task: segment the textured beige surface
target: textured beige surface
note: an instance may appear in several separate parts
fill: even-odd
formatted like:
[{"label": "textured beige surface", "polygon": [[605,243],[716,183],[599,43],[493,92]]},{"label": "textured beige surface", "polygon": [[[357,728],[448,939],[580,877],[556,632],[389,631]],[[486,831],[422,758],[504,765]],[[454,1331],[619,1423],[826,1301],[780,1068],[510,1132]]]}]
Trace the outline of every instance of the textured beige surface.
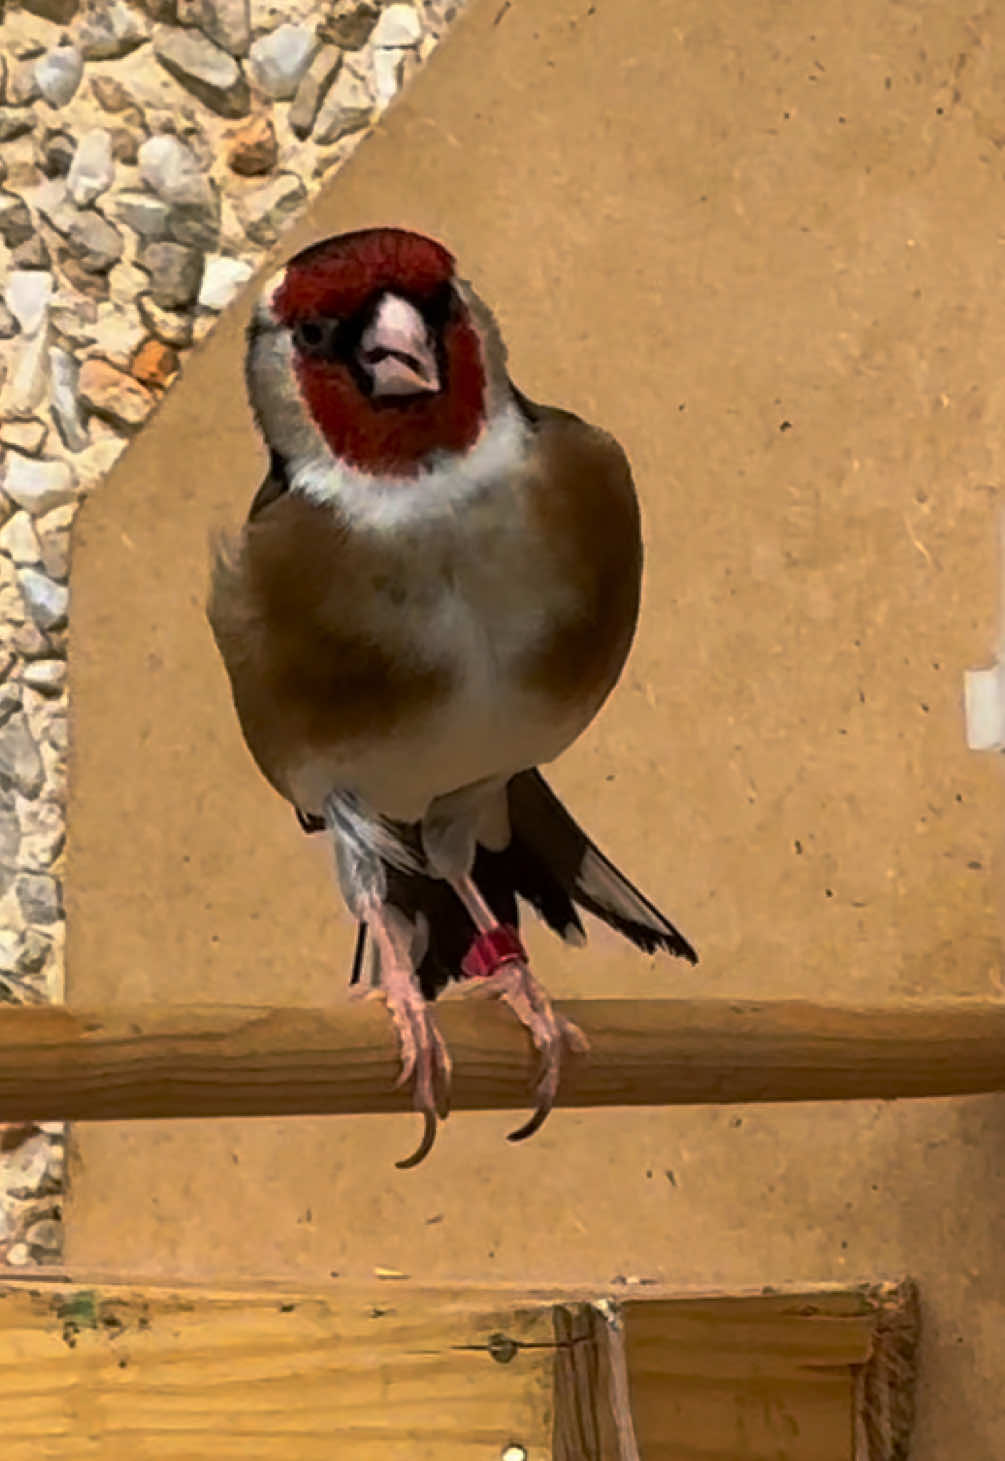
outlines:
[{"label": "textured beige surface", "polygon": [[[1001,993],[996,858],[1002,807],[997,763],[964,750],[960,674],[989,651],[995,614],[993,515],[1002,468],[1001,93],[993,58],[1005,21],[952,7],[807,4],[488,2],[473,9],[282,250],[356,224],[397,221],[444,237],[497,310],[521,387],[599,420],[622,439],[634,463],[647,523],[648,575],[643,625],[626,678],[598,724],[554,772],[576,813],[700,947],[702,967],[650,963],[601,935],[578,955],[532,933],[540,970],[558,992],[873,998]],[[73,1265],[185,1275],[364,1275],[381,1263],[427,1278],[574,1280],[650,1274],[705,1286],[876,1277],[908,1269],[921,1281],[927,1329],[917,1457],[994,1461],[1005,1449],[1000,1357],[1005,1344],[1003,1102],[990,1097],[957,1103],[558,1114],[532,1144],[513,1150],[498,1117],[458,1115],[417,1173],[391,1169],[415,1133],[406,1117],[79,1128],[68,1241]],[[240,741],[202,615],[207,528],[243,512],[263,464],[242,399],[238,305],[83,514],[74,567],[72,698],[75,719],[69,891],[69,997],[81,1003],[184,999],[302,1003],[341,998],[351,939],[331,885],[327,855],[258,778]]]}]

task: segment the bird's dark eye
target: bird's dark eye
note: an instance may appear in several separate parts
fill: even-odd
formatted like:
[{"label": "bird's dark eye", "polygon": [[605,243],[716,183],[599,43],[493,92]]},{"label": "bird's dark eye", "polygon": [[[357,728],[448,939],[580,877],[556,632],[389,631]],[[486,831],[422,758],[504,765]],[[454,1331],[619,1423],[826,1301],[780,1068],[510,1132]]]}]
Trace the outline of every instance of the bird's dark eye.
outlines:
[{"label": "bird's dark eye", "polygon": [[299,320],[294,326],[293,333],[294,344],[305,353],[316,354],[322,352],[326,347],[331,337],[332,329],[330,322],[316,319]]}]

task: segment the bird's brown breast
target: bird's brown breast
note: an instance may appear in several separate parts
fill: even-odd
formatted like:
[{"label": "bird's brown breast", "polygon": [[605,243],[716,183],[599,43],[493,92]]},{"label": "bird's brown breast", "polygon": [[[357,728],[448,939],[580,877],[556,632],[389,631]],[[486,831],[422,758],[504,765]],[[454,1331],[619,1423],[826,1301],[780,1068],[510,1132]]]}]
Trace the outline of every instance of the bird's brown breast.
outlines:
[{"label": "bird's brown breast", "polygon": [[509,477],[445,519],[373,533],[350,527],[333,506],[313,503],[298,492],[262,490],[240,541],[215,559],[210,620],[228,671],[244,735],[265,776],[289,799],[304,801],[301,768],[310,763],[313,800],[317,800],[318,764],[323,778],[365,766],[367,783],[407,784],[412,766],[434,794],[555,757],[590,721],[616,680],[631,642],[638,609],[641,554],[637,505],[626,458],[613,440],[568,414],[539,407],[533,449]]},{"label": "bird's brown breast", "polygon": [[402,586],[384,557],[367,552],[365,544],[349,541],[347,531],[332,511],[286,491],[245,526],[241,540],[215,557],[209,607],[210,623],[230,677],[236,707],[247,744],[270,782],[293,800],[288,773],[300,760],[373,735],[392,733],[397,726],[448,696],[451,683],[449,666],[410,653],[404,637],[373,636],[366,609],[382,601],[389,621],[401,608]]}]

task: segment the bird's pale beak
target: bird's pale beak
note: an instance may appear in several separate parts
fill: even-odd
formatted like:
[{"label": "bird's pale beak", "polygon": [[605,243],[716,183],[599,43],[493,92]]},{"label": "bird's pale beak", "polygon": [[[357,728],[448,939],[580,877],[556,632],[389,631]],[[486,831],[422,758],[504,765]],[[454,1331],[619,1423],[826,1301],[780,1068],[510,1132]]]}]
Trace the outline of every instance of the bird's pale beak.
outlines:
[{"label": "bird's pale beak", "polygon": [[440,387],[439,373],[428,326],[419,311],[411,303],[397,295],[387,292],[379,302],[372,319],[361,337],[358,359],[372,381],[372,394],[377,397],[436,393]]}]

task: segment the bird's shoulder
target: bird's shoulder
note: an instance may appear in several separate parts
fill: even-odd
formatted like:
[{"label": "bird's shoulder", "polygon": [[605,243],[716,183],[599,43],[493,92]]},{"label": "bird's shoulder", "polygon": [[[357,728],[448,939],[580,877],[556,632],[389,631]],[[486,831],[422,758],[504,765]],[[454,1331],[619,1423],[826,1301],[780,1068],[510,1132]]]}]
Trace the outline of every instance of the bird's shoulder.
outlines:
[{"label": "bird's shoulder", "polygon": [[606,694],[619,673],[633,634],[639,607],[642,564],[642,547],[639,509],[629,461],[619,442],[608,432],[559,407],[539,405],[515,391],[515,397],[534,434],[532,507],[535,533],[554,547],[555,571],[572,590],[570,612],[553,623],[524,668],[529,681],[549,686],[558,695],[593,698]]}]

